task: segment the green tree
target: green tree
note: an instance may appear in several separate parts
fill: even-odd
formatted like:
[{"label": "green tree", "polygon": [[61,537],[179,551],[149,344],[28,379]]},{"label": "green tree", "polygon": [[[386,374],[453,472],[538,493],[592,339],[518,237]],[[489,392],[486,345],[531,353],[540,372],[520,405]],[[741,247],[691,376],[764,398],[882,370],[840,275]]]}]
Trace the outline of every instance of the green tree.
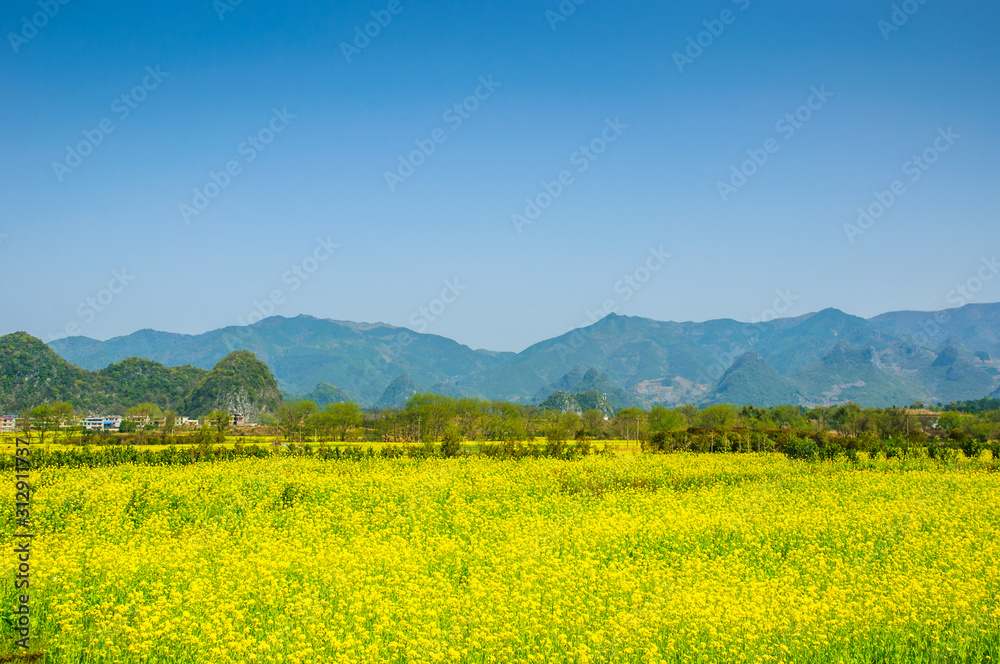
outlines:
[{"label": "green tree", "polygon": [[801,407],[787,405],[771,408],[771,416],[780,428],[784,428],[800,430],[805,428],[806,421],[803,416]]},{"label": "green tree", "polygon": [[591,409],[584,412],[581,417],[583,422],[585,433],[589,436],[595,438],[600,437],[601,432],[605,421],[603,412],[597,409]]},{"label": "green tree", "polygon": [[496,401],[491,402],[484,417],[485,425],[485,433],[488,440],[508,442],[525,440],[528,434],[525,422],[515,405],[504,402]]},{"label": "green tree", "polygon": [[16,428],[22,432],[26,439],[30,441],[32,428],[32,418],[30,410],[22,412],[17,418],[15,422]]},{"label": "green tree", "polygon": [[856,438],[862,427],[862,410],[858,404],[852,402],[847,404],[838,406],[834,408],[829,417],[829,423],[842,435]]},{"label": "green tree", "polygon": [[341,402],[327,405],[322,412],[317,415],[326,428],[336,433],[338,440],[342,442],[346,440],[348,433],[355,428],[361,426],[363,419],[362,411],[358,404],[351,402]]},{"label": "green tree", "polygon": [[138,404],[130,408],[126,412],[127,415],[141,415],[153,419],[158,419],[161,415],[162,412],[160,407],[154,403],[147,402]]},{"label": "green tree", "polygon": [[488,403],[474,398],[462,398],[457,401],[455,405],[457,412],[457,424],[464,440],[474,440],[478,438],[482,429],[483,412]]},{"label": "green tree", "polygon": [[296,440],[300,442],[307,427],[308,420],[317,410],[316,404],[311,400],[284,402],[277,408],[276,419],[278,431],[286,440]]},{"label": "green tree", "polygon": [[737,411],[732,405],[726,404],[718,404],[706,408],[699,413],[698,420],[698,424],[703,428],[725,430],[732,427],[736,419]]},{"label": "green tree", "polygon": [[53,402],[48,404],[43,404],[32,409],[29,415],[41,433],[41,438],[40,442],[44,444],[45,436],[47,432],[53,432],[53,437],[60,426],[72,416],[73,408],[71,404],[64,402]]},{"label": "green tree", "polygon": [[937,420],[937,423],[939,427],[947,431],[960,429],[967,418],[967,416],[958,412],[952,411],[945,411],[940,414]]},{"label": "green tree", "polygon": [[404,413],[410,421],[416,425],[417,431],[417,439],[439,440],[445,428],[456,414],[455,400],[441,395],[433,394],[418,393],[411,396],[407,401],[404,409]]},{"label": "green tree", "polygon": [[615,416],[615,421],[618,426],[622,436],[626,440],[634,439],[638,441],[640,430],[640,423],[644,421],[644,414],[640,409],[631,407],[620,409]]},{"label": "green tree", "polygon": [[655,406],[649,411],[648,418],[649,429],[652,433],[663,432],[680,431],[687,428],[687,421],[683,415],[676,410],[672,410],[662,406]]},{"label": "green tree", "polygon": [[171,435],[175,428],[177,420],[177,413],[171,409],[163,413],[163,431],[165,435]]},{"label": "green tree", "polygon": [[208,424],[216,429],[217,433],[220,437],[224,436],[225,432],[232,423],[232,417],[227,411],[217,410],[208,414],[205,419]]},{"label": "green tree", "polygon": [[546,439],[550,443],[561,443],[566,441],[568,437],[575,435],[580,428],[582,422],[580,416],[571,411],[560,414],[553,414],[553,418],[545,430]]}]

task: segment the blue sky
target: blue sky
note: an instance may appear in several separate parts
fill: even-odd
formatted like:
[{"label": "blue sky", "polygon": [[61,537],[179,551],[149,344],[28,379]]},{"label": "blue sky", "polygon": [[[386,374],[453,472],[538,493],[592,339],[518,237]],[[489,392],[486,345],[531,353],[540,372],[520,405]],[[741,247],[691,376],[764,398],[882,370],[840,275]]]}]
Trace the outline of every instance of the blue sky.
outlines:
[{"label": "blue sky", "polygon": [[[864,317],[899,309],[936,310],[955,306],[954,288],[969,282],[998,248],[1000,5],[986,2],[835,2],[802,3],[747,0],[687,3],[534,1],[511,3],[382,1],[280,3],[262,0],[180,0],[161,4],[10,0],[0,11],[0,124],[3,128],[0,224],[0,334],[23,329],[46,340],[69,332],[102,339],[148,328],[193,334],[254,319],[258,312],[396,324],[450,337],[474,347],[513,351],[589,322],[603,310],[664,320],[759,319],[836,307]],[[1000,301],[1000,280],[984,280],[968,302]],[[859,225],[859,208],[882,213]]]}]

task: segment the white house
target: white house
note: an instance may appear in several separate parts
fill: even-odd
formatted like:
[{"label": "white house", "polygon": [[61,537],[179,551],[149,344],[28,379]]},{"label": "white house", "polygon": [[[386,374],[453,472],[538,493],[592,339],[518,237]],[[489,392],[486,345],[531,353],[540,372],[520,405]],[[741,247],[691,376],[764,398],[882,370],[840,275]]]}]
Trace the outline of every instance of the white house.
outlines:
[{"label": "white house", "polygon": [[0,432],[14,432],[16,429],[16,417],[14,416],[5,415],[0,417]]},{"label": "white house", "polygon": [[88,430],[93,431],[117,431],[123,419],[121,416],[111,416],[109,417],[88,417],[83,420],[84,427]]}]

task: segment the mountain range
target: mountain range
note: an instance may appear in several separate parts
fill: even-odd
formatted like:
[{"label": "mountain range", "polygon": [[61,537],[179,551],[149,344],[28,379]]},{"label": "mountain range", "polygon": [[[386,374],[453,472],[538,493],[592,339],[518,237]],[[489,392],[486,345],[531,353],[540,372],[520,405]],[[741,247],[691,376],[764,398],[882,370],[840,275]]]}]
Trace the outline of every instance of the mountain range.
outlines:
[{"label": "mountain range", "polygon": [[519,353],[475,350],[446,338],[382,324],[366,324],[299,316],[294,318],[272,317],[246,327],[229,327],[194,336],[146,330],[104,341],[75,336],[48,344],[62,359],[94,372],[135,356],[171,367],[187,365],[207,371],[233,350],[250,350],[271,370],[285,396],[316,396],[326,403],[350,399],[366,406],[394,407],[416,391],[538,404],[554,393],[600,392],[614,407],[722,403],[752,403],[759,406],[832,404],[853,401],[866,406],[908,405],[916,400],[931,403],[981,398],[1000,389],[1000,304],[974,304],[941,312],[892,312],[866,320],[832,308],[798,317],[751,324],[726,319],[703,322],[667,322],[612,314],[591,325],[533,345]]}]

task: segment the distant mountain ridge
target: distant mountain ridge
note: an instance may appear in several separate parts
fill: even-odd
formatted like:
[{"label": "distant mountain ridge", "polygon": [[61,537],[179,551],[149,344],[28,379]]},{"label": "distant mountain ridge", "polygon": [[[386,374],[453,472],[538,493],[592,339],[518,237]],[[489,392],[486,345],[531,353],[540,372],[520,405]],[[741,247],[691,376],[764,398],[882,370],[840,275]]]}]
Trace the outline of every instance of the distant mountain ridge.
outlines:
[{"label": "distant mountain ridge", "polygon": [[[595,391],[624,404],[673,406],[685,403],[753,402],[761,407],[791,402],[806,405],[843,403],[852,400],[867,406],[908,405],[911,401],[944,402],[982,397],[1000,389],[1000,304],[982,304],[940,312],[894,312],[866,320],[834,309],[756,324],[725,319],[696,323],[666,322],[612,314],[594,324],[536,344],[517,354],[472,349],[446,338],[382,324],[362,324],[300,316],[292,318],[273,317],[245,328],[226,328],[199,335],[178,335],[147,330],[102,342],[76,336],[49,344],[62,358],[91,370],[136,355],[170,366],[186,364],[207,369],[233,350],[250,350],[271,369],[281,390],[290,395],[309,395],[325,382],[322,394],[336,400],[348,398],[364,405],[390,407],[412,390],[525,403],[540,403],[556,392],[570,394]],[[588,372],[599,384],[582,381]]]},{"label": "distant mountain ridge", "polygon": [[308,316],[294,318],[272,317],[247,327],[229,327],[197,335],[173,335],[147,330],[101,342],[81,337],[72,337],[51,342],[50,347],[63,358],[87,370],[97,370],[112,362],[136,355],[170,366],[186,364],[209,370],[229,353],[238,350],[249,350],[270,367],[282,391],[294,395],[311,393],[321,383],[328,383],[342,390],[359,403],[374,404],[394,378],[404,372],[409,373],[418,388],[425,391],[458,375],[470,373],[500,364],[511,354],[476,351],[444,337],[416,333],[407,329],[378,324],[364,324],[318,319]]}]

